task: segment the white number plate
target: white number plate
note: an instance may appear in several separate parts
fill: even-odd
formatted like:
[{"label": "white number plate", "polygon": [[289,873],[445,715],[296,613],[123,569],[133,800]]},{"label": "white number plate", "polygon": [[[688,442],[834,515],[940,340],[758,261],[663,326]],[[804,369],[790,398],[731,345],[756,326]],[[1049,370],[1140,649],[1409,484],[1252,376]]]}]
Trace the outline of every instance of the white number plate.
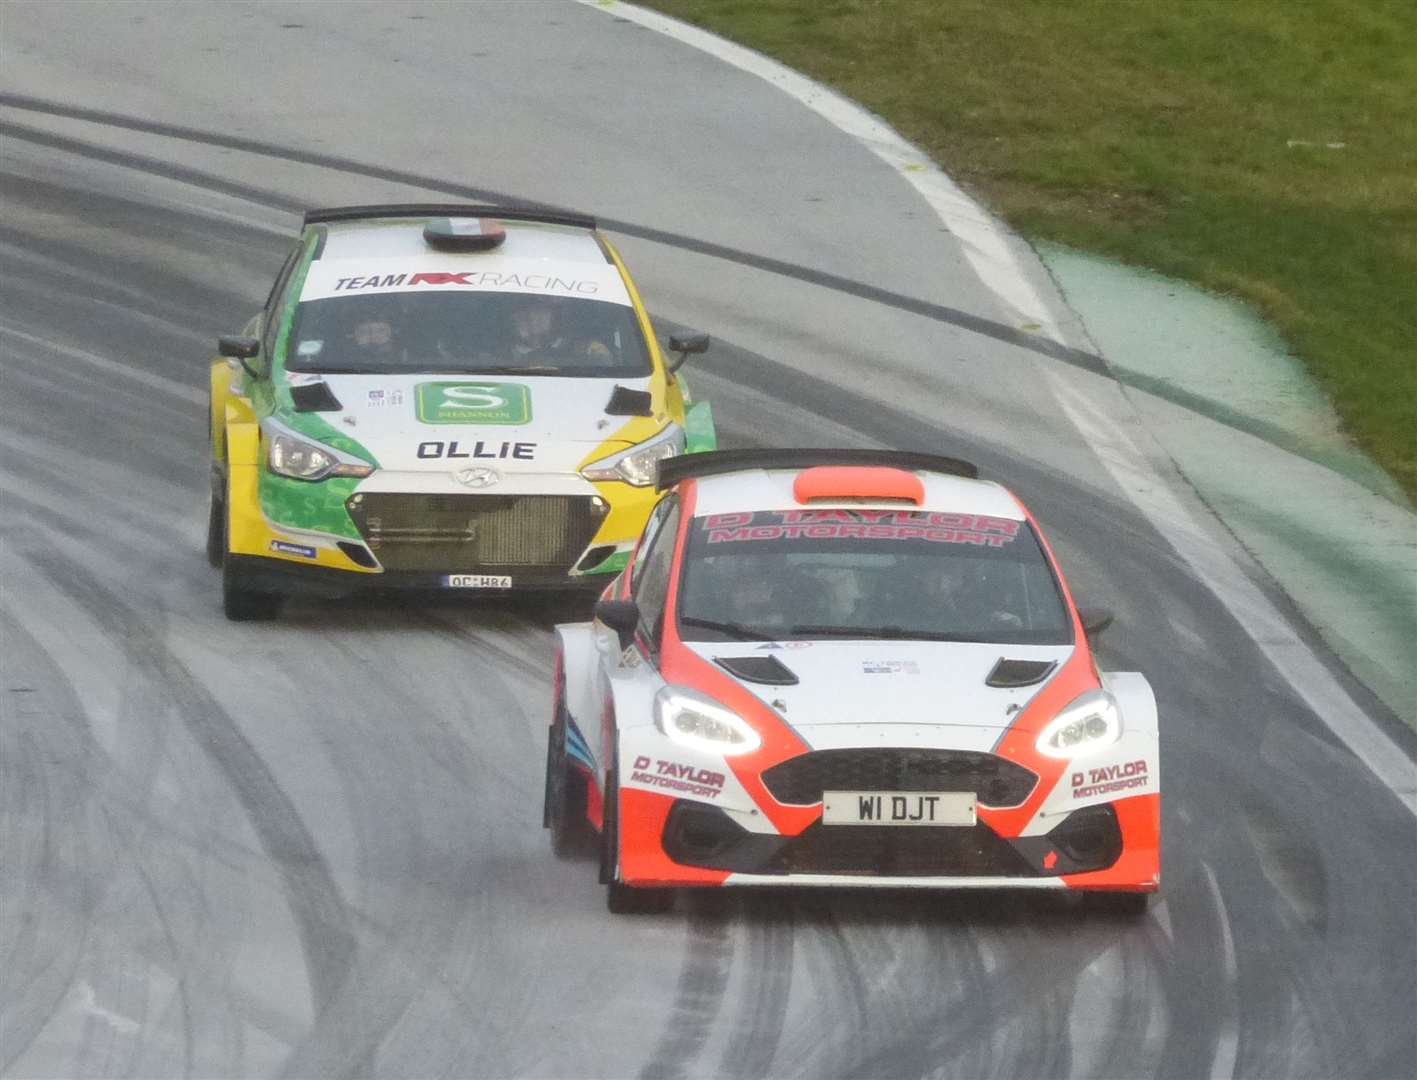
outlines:
[{"label": "white number plate", "polygon": [[446,587],[455,588],[510,589],[512,585],[512,580],[511,576],[495,575],[461,574],[444,575],[443,583]]},{"label": "white number plate", "polygon": [[903,792],[825,791],[823,795],[823,823],[827,825],[954,826],[973,826],[976,822],[976,795],[972,792]]}]

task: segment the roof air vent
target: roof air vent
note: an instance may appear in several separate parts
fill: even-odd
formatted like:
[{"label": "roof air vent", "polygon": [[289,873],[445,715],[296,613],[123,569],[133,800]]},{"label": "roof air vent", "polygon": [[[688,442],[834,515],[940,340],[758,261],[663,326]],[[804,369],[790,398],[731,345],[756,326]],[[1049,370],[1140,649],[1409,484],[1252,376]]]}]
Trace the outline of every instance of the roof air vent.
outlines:
[{"label": "roof air vent", "polygon": [[919,506],[925,499],[924,485],[917,475],[904,469],[886,466],[823,465],[806,469],[797,475],[793,490],[795,499],[800,503],[818,500],[860,499],[909,502]]}]

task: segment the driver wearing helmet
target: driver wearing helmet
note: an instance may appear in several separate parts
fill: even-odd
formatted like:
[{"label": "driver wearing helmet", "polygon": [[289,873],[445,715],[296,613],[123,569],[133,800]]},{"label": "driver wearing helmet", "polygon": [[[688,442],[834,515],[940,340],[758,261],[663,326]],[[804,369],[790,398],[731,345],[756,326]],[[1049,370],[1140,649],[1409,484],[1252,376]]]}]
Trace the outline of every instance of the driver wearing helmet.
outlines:
[{"label": "driver wearing helmet", "polygon": [[371,370],[379,370],[383,365],[399,361],[404,354],[396,339],[393,319],[389,311],[383,307],[371,306],[360,310],[357,320],[350,330],[349,338],[360,367],[366,367]]},{"label": "driver wearing helmet", "polygon": [[923,602],[932,607],[933,620],[949,631],[970,634],[993,630],[1009,630],[1023,628],[1022,618],[1009,610],[1008,596],[989,579],[989,569],[978,560],[958,557],[945,557],[936,560],[930,575],[925,578],[921,596]]},{"label": "driver wearing helmet", "polygon": [[563,324],[564,318],[553,303],[534,299],[518,303],[512,313],[512,339],[510,352],[515,359],[529,366],[538,362],[563,363],[568,360],[582,360],[594,363],[609,363],[612,359],[611,351],[605,343],[595,338],[574,336]]}]

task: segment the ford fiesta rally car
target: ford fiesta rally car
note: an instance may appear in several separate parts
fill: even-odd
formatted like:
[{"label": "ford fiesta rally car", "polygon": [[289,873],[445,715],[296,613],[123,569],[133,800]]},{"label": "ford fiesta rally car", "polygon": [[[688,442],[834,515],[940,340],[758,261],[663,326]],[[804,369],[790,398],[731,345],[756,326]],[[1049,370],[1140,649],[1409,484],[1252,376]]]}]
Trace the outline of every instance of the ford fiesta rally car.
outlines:
[{"label": "ford fiesta rally car", "polygon": [[590,587],[597,591],[623,567],[655,501],[655,463],[666,456],[714,446],[712,419],[706,404],[693,405],[675,371],[688,354],[707,348],[706,334],[672,336],[679,360],[666,365],[640,298],[618,255],[590,218],[550,210],[397,204],[312,211],[266,302],[241,337],[223,338],[211,371],[212,482],[208,556],[223,571],[224,611],[232,619],[271,618],[284,595],[301,592],[334,597],[367,588],[401,587],[479,591]]},{"label": "ford fiesta rally car", "polygon": [[1099,672],[1088,640],[1111,621],[1106,612],[1079,613],[1035,520],[1011,493],[954,459],[882,451],[729,451],[661,462],[658,481],[668,494],[653,512],[629,566],[597,605],[593,623],[560,625],[543,819],[559,851],[574,847],[582,830],[600,832],[601,872],[612,912],[664,907],[676,886],[788,885],[997,886],[1109,891],[1135,912],[1159,886],[1160,805],[1156,705],[1142,674]]}]

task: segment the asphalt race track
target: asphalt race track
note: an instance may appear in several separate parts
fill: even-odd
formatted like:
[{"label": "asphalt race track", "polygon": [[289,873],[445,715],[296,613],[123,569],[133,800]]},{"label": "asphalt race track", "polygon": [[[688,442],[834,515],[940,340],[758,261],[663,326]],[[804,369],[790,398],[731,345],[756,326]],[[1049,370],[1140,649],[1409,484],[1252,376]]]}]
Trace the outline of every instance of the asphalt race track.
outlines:
[{"label": "asphalt race track", "polygon": [[[1122,429],[1137,423],[1080,338],[1059,349],[1021,335],[928,208],[880,160],[769,85],[636,25],[580,5],[4,5],[0,64],[0,513],[4,689],[0,757],[0,1074],[17,1077],[210,1076],[1390,1077],[1410,1075],[1417,1058],[1417,847],[1412,816],[1279,677],[1226,605],[1123,493],[1058,401]],[[671,915],[612,918],[591,863],[556,861],[539,822],[554,607],[463,603],[295,605],[275,624],[228,624],[201,547],[206,513],[206,366],[216,334],[236,332],[265,295],[304,205],[474,196],[570,204],[609,220],[660,324],[709,330],[716,344],[691,370],[729,445],[884,445],[965,455],[1023,495],[1053,537],[1077,594],[1118,612],[1103,657],[1151,678],[1163,713],[1164,897],[1136,924],[1054,898],[864,892],[685,896]],[[1391,738],[1412,742],[1362,687],[1336,673]]]}]

